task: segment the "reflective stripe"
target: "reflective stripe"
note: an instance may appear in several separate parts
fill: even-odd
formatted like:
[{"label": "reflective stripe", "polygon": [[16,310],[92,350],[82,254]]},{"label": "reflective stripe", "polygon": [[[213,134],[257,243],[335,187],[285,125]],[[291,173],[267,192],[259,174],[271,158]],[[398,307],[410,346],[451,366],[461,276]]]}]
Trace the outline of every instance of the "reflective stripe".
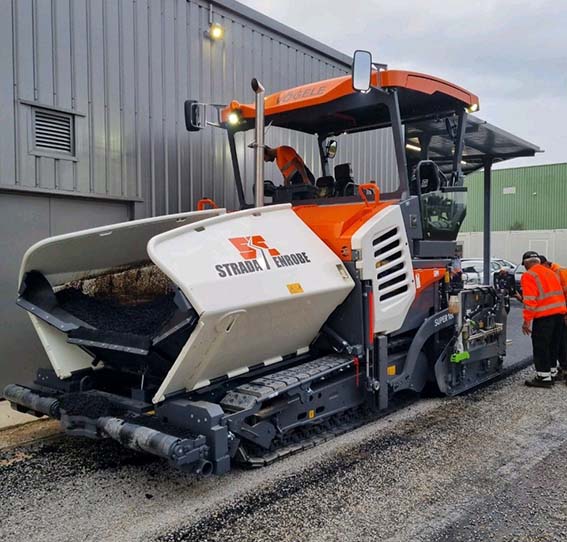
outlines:
[{"label": "reflective stripe", "polygon": [[288,185],[294,175],[298,173],[301,175],[304,184],[310,184],[308,176],[299,169],[306,167],[304,163],[300,156],[296,154],[289,161],[279,168],[284,178],[284,184]]},{"label": "reflective stripe", "polygon": [[539,295],[541,295],[544,291],[543,284],[542,286],[541,280],[538,274],[531,270],[527,271],[527,274],[533,277],[534,277],[538,291]]},{"label": "reflective stripe", "polygon": [[558,302],[550,305],[546,305],[541,307],[526,307],[526,310],[528,310],[532,312],[545,312],[552,309],[559,308],[565,308],[565,303],[563,300],[562,302]]},{"label": "reflective stripe", "polygon": [[[525,273],[532,276],[535,280],[539,295],[534,297],[535,296],[524,296],[524,299],[530,299],[541,300],[555,296],[564,294],[560,291],[545,292],[540,278],[538,274],[531,270],[530,270]],[[565,287],[564,290],[567,290]]]},{"label": "reflective stripe", "polygon": [[285,170],[294,165],[295,157],[294,157],[279,169],[283,174]]},{"label": "reflective stripe", "polygon": [[285,174],[282,170],[282,174],[284,177],[284,179],[286,182],[290,180],[298,171],[296,168],[293,168],[290,172],[289,174]]},{"label": "reflective stripe", "polygon": [[554,292],[549,292],[539,296],[536,298],[539,300],[545,299],[551,297],[564,295],[562,291],[552,291]]},{"label": "reflective stripe", "polygon": [[551,297],[564,295],[562,291],[554,291],[542,295],[534,296],[524,296],[523,299],[526,300],[543,300]]}]

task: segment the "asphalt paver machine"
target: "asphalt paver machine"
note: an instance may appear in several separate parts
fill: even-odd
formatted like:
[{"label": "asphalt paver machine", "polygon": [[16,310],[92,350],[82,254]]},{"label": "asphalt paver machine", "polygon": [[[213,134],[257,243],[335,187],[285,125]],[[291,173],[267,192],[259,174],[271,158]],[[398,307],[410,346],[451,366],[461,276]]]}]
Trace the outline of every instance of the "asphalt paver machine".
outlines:
[{"label": "asphalt paver machine", "polygon": [[[20,411],[57,418],[68,435],[115,439],[126,446],[165,458],[178,468],[202,474],[225,474],[235,462],[258,467],[356,427],[385,408],[396,393],[434,387],[447,395],[456,395],[500,374],[505,352],[505,312],[491,286],[452,291],[446,273],[466,211],[462,166],[467,111],[478,109],[478,97],[455,85],[431,76],[405,71],[373,69],[367,57],[357,54],[352,74],[264,96],[262,85],[253,80],[256,104],[232,103],[218,111],[220,128],[227,132],[241,209],[234,212],[214,208],[102,227],[45,239],[28,249],[21,266],[18,305],[27,310],[52,366],[38,371],[34,385],[8,384],[3,395]],[[279,186],[264,180],[262,155],[265,122],[316,137],[323,175],[310,184]],[[399,180],[397,189],[387,193],[377,182],[352,177],[348,166],[329,171],[335,143],[331,138],[382,128],[392,132]],[[419,122],[431,122],[451,143],[451,160],[440,163],[425,156],[408,162],[404,127]],[[236,133],[255,129],[256,172],[254,205],[246,201],[238,160]],[[206,107],[188,100],[185,115],[189,130],[203,129]]]}]

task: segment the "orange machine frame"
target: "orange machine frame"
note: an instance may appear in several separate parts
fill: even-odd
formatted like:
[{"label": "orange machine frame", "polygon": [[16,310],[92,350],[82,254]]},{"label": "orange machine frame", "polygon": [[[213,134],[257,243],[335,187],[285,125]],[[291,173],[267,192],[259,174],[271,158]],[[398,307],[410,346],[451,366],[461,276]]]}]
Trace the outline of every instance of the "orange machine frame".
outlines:
[{"label": "orange machine frame", "polygon": [[[352,87],[352,76],[348,75],[280,91],[265,98],[265,115],[269,116],[289,111],[315,106],[333,101],[356,92]],[[372,83],[379,86],[383,88],[403,88],[423,93],[429,95],[440,93],[461,101],[465,107],[479,106],[479,100],[476,95],[461,87],[449,82],[433,76],[410,71],[392,70],[386,70],[380,72],[374,71],[372,75]],[[221,111],[221,122],[226,123],[231,112],[238,111],[242,119],[255,119],[255,106],[251,104],[242,104],[237,101],[233,101]]]}]

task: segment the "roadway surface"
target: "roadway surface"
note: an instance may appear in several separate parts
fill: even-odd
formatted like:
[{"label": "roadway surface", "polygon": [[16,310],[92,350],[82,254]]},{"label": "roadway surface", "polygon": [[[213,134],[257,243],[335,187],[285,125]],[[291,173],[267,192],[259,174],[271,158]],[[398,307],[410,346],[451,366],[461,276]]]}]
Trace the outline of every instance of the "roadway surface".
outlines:
[{"label": "roadway surface", "polygon": [[[351,541],[374,540],[403,541],[567,541],[567,473],[564,459],[567,455],[567,386],[558,384],[551,390],[528,389],[522,384],[528,369],[455,399],[426,398],[377,421],[316,448],[301,453],[263,470],[236,470],[220,478],[200,479],[173,471],[159,461],[120,448],[112,442],[99,442],[56,436],[31,444],[15,446],[6,433],[0,437],[0,500],[0,540],[7,541],[216,541]],[[531,352],[529,340],[519,333],[520,311],[514,306],[509,323],[509,364],[524,362]]]}]

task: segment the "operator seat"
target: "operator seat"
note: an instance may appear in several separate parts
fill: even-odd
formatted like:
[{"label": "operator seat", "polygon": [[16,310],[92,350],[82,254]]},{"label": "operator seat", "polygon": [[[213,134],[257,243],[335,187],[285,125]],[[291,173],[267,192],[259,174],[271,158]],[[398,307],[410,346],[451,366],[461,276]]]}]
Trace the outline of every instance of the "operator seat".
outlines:
[{"label": "operator seat", "polygon": [[430,160],[423,160],[418,163],[416,170],[416,180],[419,186],[420,193],[423,194],[438,191],[443,184],[446,184],[446,180],[440,170],[437,164]]},{"label": "operator seat", "polygon": [[339,196],[353,195],[355,192],[355,187],[356,183],[352,177],[352,170],[351,163],[343,163],[335,166],[334,170],[336,182],[336,195]]},{"label": "operator seat", "polygon": [[335,195],[335,190],[336,186],[335,179],[331,176],[324,176],[319,178],[318,178],[315,184],[318,192],[318,197],[331,197]]}]

